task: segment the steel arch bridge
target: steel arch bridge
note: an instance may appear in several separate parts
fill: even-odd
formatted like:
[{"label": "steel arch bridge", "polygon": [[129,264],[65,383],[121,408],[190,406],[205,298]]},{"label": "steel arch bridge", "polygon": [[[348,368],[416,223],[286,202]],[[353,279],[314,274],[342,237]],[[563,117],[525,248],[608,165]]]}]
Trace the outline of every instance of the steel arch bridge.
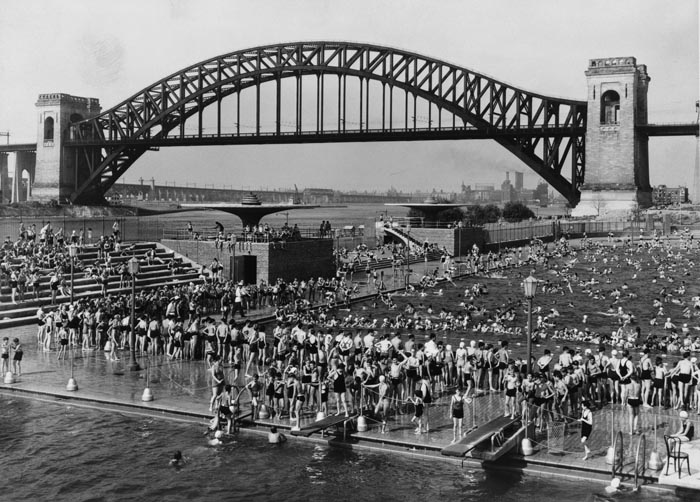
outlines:
[{"label": "steel arch bridge", "polygon": [[[166,77],[97,116],[71,125],[64,140],[65,152],[77,165],[72,203],[103,202],[105,193],[146,150],[169,146],[335,142],[444,140],[449,139],[492,139],[513,153],[572,203],[579,200],[579,186],[584,182],[586,113],[587,102],[555,98],[525,91],[462,67],[413,53],[386,47],[346,42],[301,42],[263,46],[229,53],[203,61]],[[292,79],[289,92],[282,92],[284,79]],[[267,124],[262,118],[265,114],[273,119]],[[248,130],[241,122],[248,116]],[[304,123],[305,111],[312,124]]]}]

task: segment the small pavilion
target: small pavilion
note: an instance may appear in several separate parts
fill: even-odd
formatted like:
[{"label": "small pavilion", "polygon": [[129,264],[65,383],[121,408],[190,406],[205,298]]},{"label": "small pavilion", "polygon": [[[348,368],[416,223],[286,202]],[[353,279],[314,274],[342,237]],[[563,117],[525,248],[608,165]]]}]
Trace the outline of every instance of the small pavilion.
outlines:
[{"label": "small pavilion", "polygon": [[449,203],[439,202],[436,198],[430,197],[421,203],[385,203],[384,206],[399,206],[413,209],[418,212],[425,221],[433,222],[437,220],[437,214],[447,209],[468,206],[468,203]]},{"label": "small pavilion", "polygon": [[243,226],[253,227],[258,225],[262,218],[270,214],[297,209],[313,209],[320,206],[288,203],[290,204],[263,204],[259,199],[257,195],[252,192],[242,198],[241,203],[182,203],[181,207],[187,209],[198,209],[202,210],[206,209],[217,210],[238,216],[242,221]]}]

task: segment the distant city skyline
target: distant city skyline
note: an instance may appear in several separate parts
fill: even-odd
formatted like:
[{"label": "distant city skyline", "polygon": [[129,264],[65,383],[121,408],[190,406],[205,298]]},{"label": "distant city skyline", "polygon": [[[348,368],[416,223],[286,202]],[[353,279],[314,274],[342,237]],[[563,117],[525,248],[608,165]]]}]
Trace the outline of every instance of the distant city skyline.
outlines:
[{"label": "distant city skyline", "polygon": [[[498,189],[506,179],[504,171],[502,179],[493,182],[474,179],[469,180],[465,179],[457,181],[456,185],[428,187],[424,182],[422,186],[417,186],[401,189],[397,186],[376,186],[363,189],[353,189],[341,186],[317,186],[297,184],[299,191],[308,188],[320,188],[340,191],[370,193],[384,193],[392,189],[406,193],[430,193],[434,191],[453,192],[459,193],[463,183],[474,188],[479,185],[488,185]],[[149,184],[153,178],[156,184],[163,185],[170,185],[186,187],[214,188],[214,184],[209,182],[198,182],[183,180],[159,179],[152,176],[148,178],[142,177],[135,178],[128,173],[120,178],[117,184]],[[289,186],[259,185],[232,185],[228,183],[215,186],[219,188],[230,187],[241,190],[265,190],[294,191],[294,185]],[[535,189],[543,180],[534,173],[530,173],[531,186],[527,184],[528,177],[526,172],[520,170],[523,174],[524,181],[523,185],[525,189]],[[512,174],[510,181],[514,184],[513,171],[508,171]]]}]

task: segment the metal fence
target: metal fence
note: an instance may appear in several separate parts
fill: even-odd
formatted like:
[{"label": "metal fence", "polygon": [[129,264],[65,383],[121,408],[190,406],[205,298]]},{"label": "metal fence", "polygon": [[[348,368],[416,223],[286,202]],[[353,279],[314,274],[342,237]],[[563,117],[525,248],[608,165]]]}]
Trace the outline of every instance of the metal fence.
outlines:
[{"label": "metal fence", "polygon": [[[19,235],[20,221],[27,227],[35,224],[37,232],[49,221],[54,229],[62,228],[65,235],[69,236],[74,230],[78,233],[83,232],[86,242],[90,240],[91,233],[93,243],[103,235],[111,235],[113,223],[117,221],[123,241],[145,240],[150,241],[165,239],[186,240],[192,237],[187,229],[188,220],[181,220],[170,217],[118,217],[100,216],[80,218],[62,215],[51,217],[24,217],[0,219],[0,237],[9,236],[13,239]],[[626,220],[594,221],[560,220],[531,220],[515,223],[508,222],[487,224],[483,226],[487,245],[514,245],[536,238],[547,241],[558,239],[561,235],[571,238],[607,236],[611,233],[615,235],[629,235],[633,239],[644,236],[649,237],[655,229],[674,229],[668,225],[664,227],[663,222],[649,219],[645,222],[634,222]],[[371,247],[375,245],[372,229],[368,232],[361,226],[346,226],[333,229],[330,234],[320,235],[318,227],[299,227],[300,235],[305,239],[331,238],[338,241],[341,246],[357,245],[363,243]],[[203,240],[213,240],[217,233],[213,225],[196,227],[192,230]],[[263,235],[255,235],[250,238],[263,241],[268,238]],[[237,230],[237,238],[248,239],[242,232]],[[446,224],[439,223],[434,228],[448,228]],[[393,222],[397,226],[401,227],[401,222]]]},{"label": "metal fence", "polygon": [[486,232],[488,244],[503,244],[511,242],[529,241],[534,238],[543,239],[548,239],[555,238],[557,221],[544,221],[534,220],[515,223],[498,223],[486,224],[482,227]]},{"label": "metal fence", "polygon": [[[655,474],[648,464],[650,458],[653,454],[662,459],[666,456],[666,448],[663,435],[672,435],[679,431],[681,424],[678,411],[655,408],[642,408],[639,413],[636,434],[632,434],[630,420],[631,410],[628,406],[614,405],[594,413],[593,432],[587,442],[593,456],[606,456],[606,462],[612,466],[614,458],[610,458],[610,449],[616,442],[617,434],[622,433],[623,442],[615,446],[622,450],[622,458],[618,459],[629,474],[632,470],[638,453],[638,444],[642,433],[645,437],[645,445],[646,457],[640,467],[645,467],[650,474]],[[555,414],[542,421],[531,439],[537,448],[548,455],[559,456],[567,454],[581,455],[584,451],[580,441],[581,423],[574,418]],[[688,414],[696,432],[700,426],[700,417],[693,413]],[[615,455],[620,456],[619,450]]]},{"label": "metal fence", "polygon": [[589,237],[595,237],[606,236],[611,233],[616,234],[627,232],[639,231],[638,225],[633,222],[621,220],[607,221],[567,221],[563,220],[558,222],[560,235],[574,237],[581,237],[585,234]]},{"label": "metal fence", "polygon": [[[49,222],[54,232],[61,228],[67,238],[74,231],[78,234],[83,233],[85,242],[95,242],[102,236],[112,235],[115,221],[123,241],[158,241],[162,239],[187,240],[193,238],[187,229],[187,220],[181,221],[169,218],[147,217],[116,217],[103,216],[79,218],[62,215],[52,217],[0,218],[0,239],[8,236],[13,240],[19,237],[21,223],[28,229],[34,224],[36,233]],[[321,235],[317,227],[299,227],[299,233],[303,239],[311,239],[328,238],[339,239],[341,243],[364,242],[364,228],[360,226],[335,229],[330,233]],[[217,233],[213,226],[193,228],[201,240],[215,240]],[[249,240],[263,242],[270,240],[270,235],[238,232],[236,234],[238,240]]]}]

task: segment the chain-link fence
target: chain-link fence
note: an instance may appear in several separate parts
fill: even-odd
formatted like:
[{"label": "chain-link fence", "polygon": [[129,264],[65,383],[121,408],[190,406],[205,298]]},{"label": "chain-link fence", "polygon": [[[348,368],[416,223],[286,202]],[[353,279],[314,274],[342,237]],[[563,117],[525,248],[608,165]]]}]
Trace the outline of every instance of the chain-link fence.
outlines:
[{"label": "chain-link fence", "polygon": [[[586,443],[594,456],[606,455],[606,464],[619,463],[623,471],[633,475],[635,466],[641,471],[650,469],[649,459],[652,452],[662,459],[666,457],[666,449],[664,436],[678,433],[681,429],[681,419],[678,411],[655,408],[641,408],[634,431],[632,429],[633,412],[630,406],[614,405],[594,412],[592,432]],[[581,441],[581,422],[576,418],[541,410],[540,414],[535,410],[532,415],[535,425],[535,434],[531,439],[545,455],[559,456],[566,454],[583,455],[583,447]],[[697,432],[700,425],[700,415],[689,414],[689,420]],[[613,455],[609,449],[614,445],[616,450]],[[621,441],[615,438],[621,433]]]}]

